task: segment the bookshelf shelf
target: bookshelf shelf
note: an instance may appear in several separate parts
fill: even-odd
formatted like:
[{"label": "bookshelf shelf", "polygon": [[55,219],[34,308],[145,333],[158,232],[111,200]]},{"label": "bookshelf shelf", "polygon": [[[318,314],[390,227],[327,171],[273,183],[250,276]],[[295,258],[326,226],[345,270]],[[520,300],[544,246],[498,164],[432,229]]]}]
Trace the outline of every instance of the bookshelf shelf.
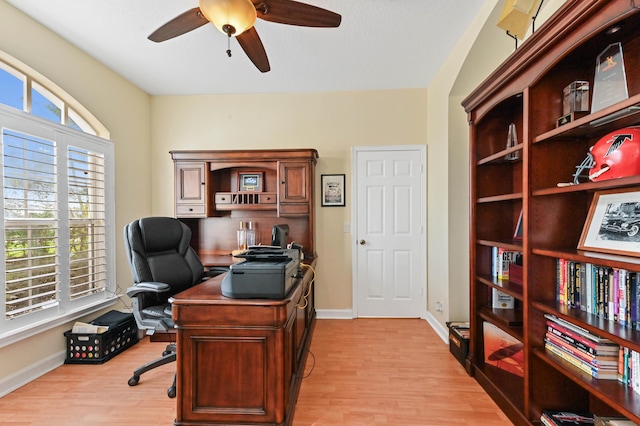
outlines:
[{"label": "bookshelf shelf", "polygon": [[506,372],[490,365],[481,364],[476,366],[475,373],[476,379],[493,399],[507,401],[507,403],[500,406],[510,418],[517,419],[521,422],[526,421],[522,414],[524,408],[523,379]]},{"label": "bookshelf shelf", "polygon": [[636,351],[640,351],[640,331],[634,330],[628,327],[622,326],[617,323],[578,309],[571,309],[554,301],[540,302],[542,301],[532,301],[532,306],[540,312],[550,314],[577,324],[592,333],[611,340]]},{"label": "bookshelf shelf", "polygon": [[521,301],[523,300],[522,285],[510,281],[505,279],[496,279],[488,275],[485,276],[481,275],[477,276],[478,281],[488,286],[488,287],[495,288]]},{"label": "bookshelf shelf", "polygon": [[[603,415],[623,415],[640,425],[640,394],[614,381],[593,379],[568,363],[554,358],[545,352],[546,314],[550,314],[640,353],[640,332],[597,315],[557,303],[558,259],[640,272],[640,257],[602,255],[576,250],[595,192],[603,190],[640,188],[640,175],[593,183],[583,178],[579,184],[573,184],[574,174],[593,145],[606,134],[624,127],[640,125],[640,15],[640,9],[625,0],[567,0],[546,23],[525,42],[486,80],[463,101],[470,126],[471,189],[470,250],[470,346],[467,369],[497,402],[516,425],[539,424],[542,411],[546,409],[580,411]],[[596,60],[608,45],[619,42],[623,47],[628,97],[558,127],[557,122],[564,112],[562,108],[563,89],[573,81],[587,80],[593,95]],[[524,344],[524,378],[496,369],[484,362],[484,323],[492,324]],[[523,253],[522,285],[495,280],[492,273],[493,246]],[[491,309],[492,289],[498,289],[515,298],[514,309]],[[507,149],[507,133],[512,124],[517,128],[518,144]],[[513,234],[522,214],[522,241],[514,241]],[[622,29],[613,35],[609,28],[619,24]],[[518,159],[509,162],[505,156],[518,153]]]},{"label": "bookshelf shelf", "polygon": [[478,315],[482,318],[501,328],[504,331],[521,341],[523,340],[522,319],[523,321],[522,310],[516,309],[496,309],[489,306],[484,306],[479,311]]},{"label": "bookshelf shelf", "polygon": [[605,403],[614,406],[619,406],[623,415],[628,417],[635,418],[640,417],[640,395],[628,387],[623,385],[615,380],[598,380],[562,359],[549,355],[542,347],[535,347],[531,353],[558,372],[569,379],[588,392],[596,390]]},{"label": "bookshelf shelf", "polygon": [[515,160],[507,160],[504,158],[511,154],[516,153],[520,153],[523,149],[523,144],[521,143],[512,147],[498,152],[494,154],[484,158],[478,161],[478,166],[484,165],[484,164],[496,162],[501,163],[511,163],[521,161],[521,159]]}]

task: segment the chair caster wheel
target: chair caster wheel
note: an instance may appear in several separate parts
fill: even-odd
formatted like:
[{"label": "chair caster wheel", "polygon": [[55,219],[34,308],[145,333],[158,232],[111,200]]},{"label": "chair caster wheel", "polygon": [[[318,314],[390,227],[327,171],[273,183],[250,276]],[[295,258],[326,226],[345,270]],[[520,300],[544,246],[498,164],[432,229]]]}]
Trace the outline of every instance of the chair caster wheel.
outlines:
[{"label": "chair caster wheel", "polygon": [[172,351],[170,351],[166,350],[168,351],[163,351],[162,354],[162,356],[166,356],[172,353]]},{"label": "chair caster wheel", "polygon": [[176,387],[174,386],[172,386],[168,388],[167,393],[168,397],[171,398],[175,398],[176,396]]},{"label": "chair caster wheel", "polygon": [[133,386],[137,385],[141,377],[133,375],[129,380],[128,383],[129,386]]}]

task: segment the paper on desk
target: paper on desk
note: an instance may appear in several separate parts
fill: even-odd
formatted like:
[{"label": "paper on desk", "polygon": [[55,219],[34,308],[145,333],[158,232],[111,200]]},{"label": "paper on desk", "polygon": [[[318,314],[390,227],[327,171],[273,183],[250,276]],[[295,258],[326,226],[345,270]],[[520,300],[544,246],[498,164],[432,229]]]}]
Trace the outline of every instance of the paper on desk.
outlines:
[{"label": "paper on desk", "polygon": [[72,333],[77,334],[100,334],[105,332],[108,330],[108,326],[97,325],[81,322],[75,322],[72,329]]}]

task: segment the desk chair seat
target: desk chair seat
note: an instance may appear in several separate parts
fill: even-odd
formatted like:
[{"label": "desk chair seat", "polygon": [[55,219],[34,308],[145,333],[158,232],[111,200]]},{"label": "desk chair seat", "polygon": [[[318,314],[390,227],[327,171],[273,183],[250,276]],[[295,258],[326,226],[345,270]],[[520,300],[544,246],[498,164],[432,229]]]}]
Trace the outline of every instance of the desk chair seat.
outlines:
[{"label": "desk chair seat", "polygon": [[[124,240],[127,257],[131,268],[134,285],[125,291],[132,301],[133,313],[139,329],[144,330],[149,336],[158,333],[171,333],[175,326],[172,319],[170,297],[207,279],[225,272],[227,268],[217,268],[206,271],[194,250],[190,245],[191,231],[187,226],[175,218],[165,217],[150,217],[133,221],[124,227]],[[176,360],[176,343],[170,343],[164,350],[161,357],[146,364],[135,370],[128,383],[131,387],[139,383],[141,374],[152,369]],[[175,377],[167,392],[169,397],[176,397]]]}]

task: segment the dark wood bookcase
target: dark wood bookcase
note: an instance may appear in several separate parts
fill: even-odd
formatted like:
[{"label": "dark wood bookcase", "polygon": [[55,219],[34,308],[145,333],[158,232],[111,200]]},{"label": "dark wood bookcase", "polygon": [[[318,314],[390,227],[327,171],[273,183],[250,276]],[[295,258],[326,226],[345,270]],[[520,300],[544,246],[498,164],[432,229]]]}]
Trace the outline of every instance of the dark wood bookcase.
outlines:
[{"label": "dark wood bookcase", "polygon": [[[609,132],[640,122],[640,2],[627,0],[567,0],[565,4],[472,93],[463,102],[470,124],[471,221],[470,226],[470,349],[466,367],[515,424],[538,424],[543,409],[584,411],[602,415],[623,415],[640,424],[640,394],[615,381],[597,380],[566,363],[548,355],[543,347],[546,329],[545,314],[552,314],[635,351],[640,351],[640,333],[575,309],[568,309],[556,301],[557,260],[561,258],[640,272],[637,258],[596,259],[576,249],[595,191],[610,189],[640,188],[640,176],[558,187],[558,182],[572,182],[576,168],[586,156],[588,149]],[[629,98],[557,128],[557,121],[562,115],[563,88],[577,80],[589,81],[592,95],[597,57],[610,43],[622,43]],[[483,322],[493,324],[524,345],[524,376],[520,377],[484,362]],[[492,246],[521,251],[523,255],[523,279],[521,284],[492,279]],[[515,309],[491,309],[490,298],[493,287],[515,297]],[[515,123],[519,145],[506,149],[508,126]],[[522,211],[522,240],[513,240],[513,234]],[[505,160],[506,155],[517,152],[518,160]],[[616,25],[618,32],[609,31]]]}]

